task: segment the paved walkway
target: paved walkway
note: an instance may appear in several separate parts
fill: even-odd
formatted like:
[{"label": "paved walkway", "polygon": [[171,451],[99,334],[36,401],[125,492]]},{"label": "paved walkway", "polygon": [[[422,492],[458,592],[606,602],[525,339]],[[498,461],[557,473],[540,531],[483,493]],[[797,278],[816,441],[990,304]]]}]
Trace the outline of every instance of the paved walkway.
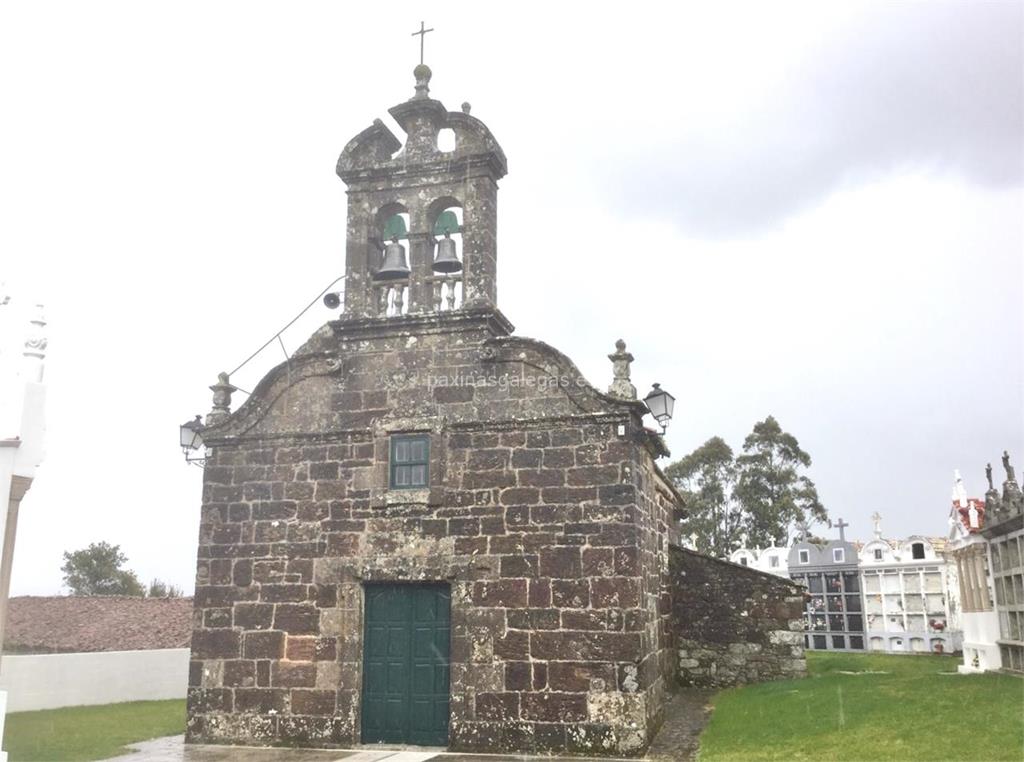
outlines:
[{"label": "paved walkway", "polygon": [[699,737],[710,719],[711,713],[710,698],[714,695],[714,691],[689,689],[676,694],[666,708],[665,720],[649,749],[647,759],[681,762],[695,760],[699,746]]},{"label": "paved walkway", "polygon": [[[385,750],[381,749],[347,750],[297,749],[184,744],[184,736],[178,735],[128,745],[134,752],[114,758],[107,762],[425,762],[551,762],[551,757],[459,754],[428,750]],[[644,759],[661,762],[690,762],[696,758],[699,736],[710,718],[709,699],[713,691],[691,691],[679,692],[667,706],[665,722]],[[609,758],[560,757],[582,762],[615,762]]]},{"label": "paved walkway", "polygon": [[[400,750],[330,750],[253,747],[184,744],[184,736],[173,736],[128,745],[135,753],[111,758],[107,762],[424,762],[430,760],[434,762],[550,762],[553,757],[459,754],[438,751]],[[615,762],[615,759],[571,757],[576,762]],[[620,762],[639,762],[634,759]]]}]

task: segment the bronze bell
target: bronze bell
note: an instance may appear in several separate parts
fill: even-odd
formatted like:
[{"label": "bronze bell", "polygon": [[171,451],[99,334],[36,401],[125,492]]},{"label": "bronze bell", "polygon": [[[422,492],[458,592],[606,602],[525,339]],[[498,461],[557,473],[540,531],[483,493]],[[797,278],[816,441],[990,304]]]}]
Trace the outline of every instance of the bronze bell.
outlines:
[{"label": "bronze bell", "polygon": [[376,280],[398,280],[408,278],[411,272],[407,261],[405,247],[398,243],[397,237],[386,245],[383,262],[381,267],[374,276]]},{"label": "bronze bell", "polygon": [[433,263],[432,268],[435,272],[446,273],[452,273],[462,271],[463,266],[456,254],[456,243],[450,238],[450,234],[446,231],[444,237],[438,243],[437,255]]}]

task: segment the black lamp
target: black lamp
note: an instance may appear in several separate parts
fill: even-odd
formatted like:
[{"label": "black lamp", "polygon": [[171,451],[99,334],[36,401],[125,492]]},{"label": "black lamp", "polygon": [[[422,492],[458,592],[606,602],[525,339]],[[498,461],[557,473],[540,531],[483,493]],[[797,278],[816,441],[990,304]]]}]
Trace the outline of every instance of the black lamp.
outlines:
[{"label": "black lamp", "polygon": [[654,383],[652,389],[643,400],[652,415],[661,426],[663,435],[665,433],[668,423],[673,416],[675,398],[668,392],[660,388],[660,384]]},{"label": "black lamp", "polygon": [[201,415],[196,415],[194,420],[187,421],[180,426],[180,443],[187,462],[195,462],[203,459],[190,457],[192,452],[201,449],[204,445],[201,433],[204,427],[203,426]]}]

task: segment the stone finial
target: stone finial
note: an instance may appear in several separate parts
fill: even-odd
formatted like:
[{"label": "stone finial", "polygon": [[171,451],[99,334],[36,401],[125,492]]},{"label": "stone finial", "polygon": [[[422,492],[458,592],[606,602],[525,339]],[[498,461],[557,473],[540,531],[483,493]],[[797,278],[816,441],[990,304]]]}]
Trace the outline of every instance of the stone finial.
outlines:
[{"label": "stone finial", "polygon": [[876,510],[870,517],[873,523],[874,527],[874,534],[876,539],[881,539],[882,535],[881,528],[881,523],[882,517]]},{"label": "stone finial", "polygon": [[463,113],[469,115],[471,111],[471,105],[468,101],[461,104],[461,109]]},{"label": "stone finial", "polygon": [[213,407],[206,419],[206,426],[215,425],[228,417],[230,413],[231,395],[238,388],[229,383],[229,374],[223,372],[218,375],[218,382],[209,387],[213,394]]},{"label": "stone finial", "polygon": [[989,524],[996,524],[1003,520],[1003,502],[998,489],[992,488],[986,492],[984,507],[986,516]]},{"label": "stone finial", "polygon": [[1008,451],[1003,451],[1002,462],[1007,477],[1003,485],[1003,491],[1000,503],[1003,514],[1001,518],[1005,519],[1018,514],[1024,511],[1024,497],[1015,477],[1015,469],[1011,466]]},{"label": "stone finial", "polygon": [[980,512],[977,507],[976,503],[973,500],[969,502],[968,517],[969,529],[976,529],[980,528]]},{"label": "stone finial", "polygon": [[1015,482],[1015,471],[1010,462],[1008,451],[1004,450],[1002,457],[1002,462],[1006,475],[1006,482]]},{"label": "stone finial", "polygon": [[625,342],[620,338],[616,343],[616,352],[607,356],[613,362],[613,381],[608,390],[609,395],[623,399],[637,399],[636,387],[630,382],[630,364],[634,359],[633,355],[627,352]]},{"label": "stone finial", "polygon": [[422,63],[416,66],[413,73],[416,81],[414,99],[424,99],[429,98],[429,83],[432,76],[432,70],[426,65]]}]

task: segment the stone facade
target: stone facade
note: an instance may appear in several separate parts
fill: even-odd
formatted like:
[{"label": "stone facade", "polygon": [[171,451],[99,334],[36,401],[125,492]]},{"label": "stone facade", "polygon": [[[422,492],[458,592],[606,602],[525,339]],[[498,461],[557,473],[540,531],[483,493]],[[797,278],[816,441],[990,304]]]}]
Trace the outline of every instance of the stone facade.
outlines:
[{"label": "stone facade", "polygon": [[[668,529],[681,502],[654,463],[665,446],[642,422],[646,407],[634,399],[602,393],[586,382],[569,359],[543,342],[511,336],[512,327],[494,304],[496,181],[504,172],[504,156],[486,127],[466,113],[450,113],[425,95],[429,73],[417,68],[417,97],[391,111],[409,135],[405,151],[392,159],[399,142],[379,121],[351,142],[339,161],[339,173],[350,186],[345,314],[319,331],[290,360],[271,371],[237,412],[218,417],[202,432],[207,447],[198,560],[187,737],[189,741],[350,747],[363,741],[365,593],[367,583],[439,583],[450,588],[450,676],[449,749],[631,754],[643,751],[658,726],[674,666],[669,646]],[[440,301],[431,267],[436,215],[455,204],[462,212],[464,302]],[[390,438],[411,433],[429,438],[429,477],[423,489],[396,489],[389,483]],[[384,220],[397,213],[408,214],[411,259],[408,279],[381,283],[374,274],[380,264]],[[436,149],[437,130],[447,126],[456,130],[456,150],[445,156]]]},{"label": "stone facade", "polygon": [[[438,581],[451,583],[452,749],[564,749],[623,753],[643,748],[656,725],[670,663],[665,652],[667,543],[672,494],[661,481],[637,403],[612,399],[587,386],[566,358],[539,342],[509,337],[498,313],[486,311],[387,321],[387,326],[358,322],[333,323],[287,365],[276,369],[232,419],[206,434],[213,451],[206,467],[197,579],[189,737],[194,740],[353,744],[359,742],[363,583],[373,581]],[[430,432],[432,486],[421,491],[387,489],[388,435],[408,431]],[[440,372],[523,379],[537,370],[572,379],[569,387],[525,390],[507,385],[424,388],[408,374],[416,366]]]},{"label": "stone facade", "polygon": [[778,576],[702,555],[690,550],[674,547],[671,551],[672,616],[671,629],[680,685],[703,687],[724,687],[751,682],[806,677],[806,661],[804,655],[804,595],[800,586]]}]

